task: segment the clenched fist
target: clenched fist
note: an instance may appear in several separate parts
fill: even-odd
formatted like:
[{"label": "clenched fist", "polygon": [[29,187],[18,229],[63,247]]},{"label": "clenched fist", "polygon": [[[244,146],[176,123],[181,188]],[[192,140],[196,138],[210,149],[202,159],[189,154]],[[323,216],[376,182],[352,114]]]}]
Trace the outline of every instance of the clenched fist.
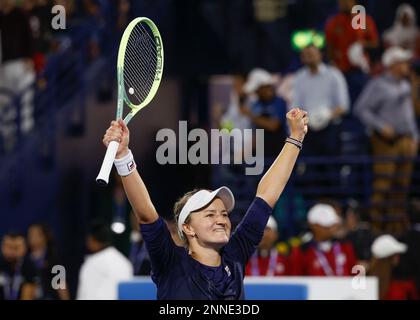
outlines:
[{"label": "clenched fist", "polygon": [[298,108],[292,108],[286,115],[287,120],[291,131],[291,137],[298,140],[302,142],[308,130],[308,123],[309,119],[307,115],[307,112],[302,110]]},{"label": "clenched fist", "polygon": [[116,155],[116,159],[121,158],[128,154],[129,150],[128,151],[129,137],[129,129],[121,118],[117,121],[112,121],[109,128],[107,129],[102,141],[107,148],[111,141],[118,141],[119,145]]}]

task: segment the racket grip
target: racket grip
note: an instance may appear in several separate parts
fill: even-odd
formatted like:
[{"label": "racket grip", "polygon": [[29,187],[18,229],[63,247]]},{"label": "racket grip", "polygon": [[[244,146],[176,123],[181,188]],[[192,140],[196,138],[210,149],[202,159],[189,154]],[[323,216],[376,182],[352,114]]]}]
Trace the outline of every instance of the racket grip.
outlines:
[{"label": "racket grip", "polygon": [[108,184],[110,174],[116,155],[119,145],[119,143],[115,141],[111,141],[108,146],[102,165],[99,173],[97,177],[96,178],[96,182],[101,186],[107,186]]}]

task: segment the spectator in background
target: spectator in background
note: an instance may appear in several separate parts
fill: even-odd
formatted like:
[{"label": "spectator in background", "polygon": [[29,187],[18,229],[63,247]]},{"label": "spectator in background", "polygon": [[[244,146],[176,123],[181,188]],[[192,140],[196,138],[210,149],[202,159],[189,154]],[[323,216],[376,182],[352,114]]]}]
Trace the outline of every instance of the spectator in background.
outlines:
[{"label": "spectator in background", "polygon": [[77,300],[114,300],[118,298],[118,293],[117,291],[119,282],[129,280],[133,274],[133,268],[129,260],[111,245],[112,235],[109,226],[98,222],[93,224],[87,238],[87,247],[91,254],[86,259],[81,268],[79,276],[79,283],[77,293]]},{"label": "spectator in background", "polygon": [[[212,125],[221,129],[220,133],[222,136],[220,147],[218,143],[211,148],[211,158],[217,158],[221,156],[223,163],[223,159],[230,159],[230,164],[218,166],[212,170],[213,184],[230,185],[234,194],[242,194],[243,198],[248,199],[253,191],[257,183],[256,176],[246,175],[245,172],[247,165],[235,159],[246,159],[247,155],[252,154],[256,155],[260,170],[264,170],[263,154],[254,149],[254,147],[260,148],[255,143],[255,135],[245,134],[245,130],[250,131],[253,127],[250,117],[242,112],[241,106],[251,106],[255,101],[255,95],[247,95],[244,91],[244,86],[247,78],[245,74],[236,74],[226,77],[226,93],[222,96],[218,97],[212,108]],[[239,209],[237,214],[241,215],[241,209]]]},{"label": "spectator in background", "polygon": [[36,268],[39,281],[37,295],[37,299],[48,300],[54,300],[58,299],[63,300],[70,300],[70,295],[66,285],[66,289],[54,289],[51,284],[55,274],[52,273],[52,268],[56,265],[60,265],[56,250],[55,251],[54,241],[51,229],[45,224],[36,223],[29,226],[28,231],[28,236],[29,258]]},{"label": "spectator in background", "polygon": [[36,271],[34,266],[30,260],[25,257],[27,249],[24,236],[18,233],[10,232],[3,236],[1,245],[0,268],[0,296],[0,300],[31,300],[35,299],[37,286],[36,285]]},{"label": "spectator in background", "polygon": [[34,68],[37,74],[41,73],[45,67],[47,55],[51,49],[52,37],[51,21],[53,16],[51,12],[52,6],[52,0],[29,0],[23,2],[23,8],[28,16],[33,40],[33,56]]},{"label": "spectator in background", "polygon": [[393,270],[400,263],[400,254],[407,252],[407,246],[400,242],[390,235],[382,235],[373,242],[371,249],[373,257],[372,260],[369,274],[378,277],[379,283],[379,298],[382,300],[395,300],[416,299],[417,295],[415,285],[413,281],[399,281],[393,278],[392,274]]},{"label": "spectator in background", "polygon": [[280,151],[282,145],[280,142],[285,140],[288,131],[286,121],[285,122],[287,108],[284,100],[275,94],[274,85],[274,80],[271,74],[262,69],[253,69],[249,75],[247,81],[244,86],[244,92],[249,95],[256,94],[257,100],[249,107],[245,105],[241,105],[241,112],[249,117],[255,129],[264,129],[264,149],[265,157],[273,158],[277,156]]},{"label": "spectator in background", "polygon": [[351,243],[335,240],[335,234],[341,221],[333,207],[329,205],[319,203],[312,207],[308,213],[308,223],[312,233],[306,241],[291,257],[291,264],[296,275],[319,276],[348,276],[352,275],[352,268],[356,263],[356,259],[353,247]]},{"label": "spectator in background", "polygon": [[122,30],[126,27],[130,20],[130,13],[131,5],[129,0],[117,0],[118,5],[117,16],[117,27],[121,30]]},{"label": "spectator in background", "polygon": [[[322,55],[319,49],[312,44],[302,50],[301,57],[302,62],[305,66],[297,72],[294,81],[292,106],[298,106],[309,112],[311,116],[309,124],[310,129],[306,138],[305,148],[302,149],[303,155],[308,156],[335,156],[340,154],[339,129],[339,124],[344,114],[347,113],[350,105],[347,85],[342,73],[334,67],[326,65],[322,61]],[[306,167],[307,173],[326,173],[322,177],[331,181],[336,181],[336,176],[334,173],[338,174],[338,169],[329,164],[325,166],[323,164],[315,166],[310,165]]]},{"label": "spectator in background", "polygon": [[264,231],[263,237],[258,247],[258,249],[251,257],[246,267],[245,274],[247,276],[275,276],[286,275],[290,273],[288,260],[284,252],[280,252],[279,248],[276,244],[278,239],[278,232],[277,223],[273,216],[270,216]]},{"label": "spectator in background", "polygon": [[420,248],[420,200],[412,200],[409,211],[410,215],[410,228],[400,239],[403,243],[407,245],[407,250],[406,254],[401,255],[400,263],[394,270],[393,275],[395,279],[406,280],[414,280],[417,291],[417,297],[420,298],[420,254],[419,256]]},{"label": "spectator in background", "polygon": [[367,51],[377,48],[379,43],[376,25],[372,17],[366,14],[366,29],[356,29],[352,27],[352,21],[355,16],[351,11],[353,7],[358,3],[354,0],[339,0],[338,3],[340,12],[327,21],[325,29],[327,49],[327,55],[332,64],[343,72],[348,84],[350,91],[350,98],[352,103],[354,102],[367,80],[365,73],[369,72],[369,60],[367,55]]},{"label": "spectator in background", "polygon": [[345,216],[344,227],[346,232],[345,237],[346,240],[352,243],[355,253],[357,260],[357,265],[363,265],[367,270],[369,267],[369,263],[371,259],[371,247],[374,237],[370,228],[370,224],[366,222],[361,220],[360,213],[358,209],[353,207],[349,207],[346,211]]},{"label": "spectator in background", "polygon": [[[395,221],[387,224],[388,232],[401,232],[404,228],[404,218],[406,211],[406,201],[409,190],[413,166],[413,157],[417,155],[418,130],[414,114],[411,87],[410,83],[406,78],[410,73],[409,61],[411,57],[411,53],[398,47],[392,47],[387,49],[383,55],[383,63],[386,68],[385,74],[370,81],[357,101],[355,106],[354,111],[361,121],[370,131],[372,152],[374,157],[393,157],[391,159],[374,162],[373,169],[374,174],[371,217],[374,230],[379,232],[383,227],[382,222],[387,219],[386,214],[393,215],[388,217]],[[390,203],[384,201],[389,199]]]},{"label": "spectator in background", "polygon": [[386,30],[383,34],[383,40],[385,47],[397,46],[410,51],[414,55],[417,57],[419,56],[419,34],[419,30],[417,26],[416,17],[416,13],[413,7],[409,4],[403,3],[398,7],[393,25],[390,29]]},{"label": "spectator in background", "polygon": [[[236,128],[242,131],[251,128],[251,122],[248,116],[244,115],[241,111],[240,107],[245,103],[246,96],[243,91],[243,87],[245,83],[245,77],[240,75],[234,75],[232,78],[232,88],[230,92],[228,106],[227,104],[225,112],[222,113],[222,108],[219,104],[215,106],[216,110],[220,113],[219,119],[215,119],[222,129],[226,129],[230,132],[232,129]],[[242,158],[245,149],[252,149],[252,141],[245,140],[249,137],[245,135],[243,144],[235,144],[232,146],[227,140],[223,140],[224,145],[222,145],[222,154],[227,153],[231,154],[231,159],[239,154]]]},{"label": "spectator in background", "polygon": [[[303,108],[311,114],[311,118],[309,124],[311,131],[309,135],[313,136],[314,141],[307,146],[312,148],[313,154],[325,152],[329,154],[324,142],[331,139],[330,135],[327,140],[324,132],[330,131],[334,121],[337,122],[349,109],[349,100],[347,84],[341,72],[334,67],[324,64],[322,60],[322,54],[318,48],[314,45],[310,45],[303,49],[301,55],[301,61],[305,66],[296,73],[293,89],[293,99],[292,106],[299,106]],[[316,147],[312,146],[316,139],[320,140]],[[332,147],[337,148],[337,142]]]},{"label": "spectator in background", "polygon": [[[17,115],[16,104],[11,105],[11,111],[4,115],[0,127],[0,140],[4,140],[4,146],[5,152],[10,152],[15,146],[17,138],[19,133],[28,133],[32,128],[34,124],[33,113],[33,90],[29,88],[35,79],[35,74],[33,70],[33,63],[31,59],[33,53],[31,31],[28,18],[22,9],[17,7],[14,0],[0,0],[0,88],[5,89],[9,92],[10,97],[20,94],[20,98],[18,102],[20,106],[19,112],[20,116],[18,126],[16,126]],[[0,100],[0,109],[10,105],[10,99]]]},{"label": "spectator in background", "polygon": [[33,51],[32,42],[32,34],[29,22],[29,18],[21,8],[17,7],[14,0],[0,0],[0,19],[1,45],[1,55],[0,82],[2,86],[14,91],[21,90],[27,81],[27,78],[32,70],[32,63],[31,59]]},{"label": "spectator in background", "polygon": [[361,44],[364,49],[375,48],[378,46],[378,37],[376,25],[372,17],[366,14],[366,29],[359,29],[353,28],[352,21],[356,14],[351,13],[352,9],[358,2],[354,0],[339,0],[338,4],[340,12],[327,21],[325,29],[327,45],[327,50],[328,56],[331,62],[344,73],[346,73],[357,67],[357,66],[351,64],[348,54],[349,48],[356,42]]}]

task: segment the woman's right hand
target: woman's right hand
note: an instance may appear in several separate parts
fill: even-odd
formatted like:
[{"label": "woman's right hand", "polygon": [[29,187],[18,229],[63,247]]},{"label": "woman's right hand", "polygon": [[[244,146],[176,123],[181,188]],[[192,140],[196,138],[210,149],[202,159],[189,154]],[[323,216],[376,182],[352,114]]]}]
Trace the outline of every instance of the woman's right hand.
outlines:
[{"label": "woman's right hand", "polygon": [[129,150],[128,148],[129,140],[129,129],[121,118],[117,121],[112,121],[110,127],[107,129],[102,141],[107,148],[111,141],[118,141],[119,145],[116,155],[116,159],[121,158],[128,154]]}]

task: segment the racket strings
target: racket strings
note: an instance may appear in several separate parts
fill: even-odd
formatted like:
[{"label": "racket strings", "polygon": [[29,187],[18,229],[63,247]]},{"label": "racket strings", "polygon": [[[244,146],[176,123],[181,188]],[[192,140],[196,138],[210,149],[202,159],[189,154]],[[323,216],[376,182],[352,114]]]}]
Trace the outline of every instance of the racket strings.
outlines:
[{"label": "racket strings", "polygon": [[[147,98],[148,91],[153,83],[151,80],[147,81],[150,77],[143,76],[141,77],[147,80],[143,82],[139,82],[139,80],[136,80],[136,75],[130,75],[130,73],[125,73],[125,77],[124,82],[127,87],[130,94],[134,95],[139,101],[135,104],[138,104],[145,100],[146,96]],[[131,90],[131,87],[133,91],[129,91]],[[142,80],[141,78],[140,81]]]},{"label": "racket strings", "polygon": [[[134,104],[138,104],[145,100],[146,97],[148,92],[146,91],[150,89],[150,83],[153,83],[150,81],[139,82],[139,80],[136,80],[136,75],[130,75],[130,74],[126,72],[124,73],[125,77],[124,82],[130,94],[135,96],[139,101]],[[147,77],[143,75],[143,78],[147,79]],[[142,80],[141,78],[140,81]]]},{"label": "racket strings", "polygon": [[[150,59],[149,55],[148,54],[146,59],[142,59],[139,57],[135,57],[133,53],[130,51],[126,51],[126,57],[128,54],[128,57],[134,62],[132,63],[139,62],[141,66],[140,71],[143,70],[147,70],[148,72],[150,68],[155,68],[156,62],[154,62],[153,59]],[[152,62],[154,63],[149,63]],[[142,53],[143,55],[143,52]]]},{"label": "racket strings", "polygon": [[[147,70],[151,69],[151,67],[154,71],[157,66],[157,62],[158,62],[156,57],[157,55],[155,46],[156,46],[155,42],[147,33],[147,38],[148,36],[149,40],[145,39],[146,38],[144,34],[136,34],[145,41],[140,41],[139,44],[142,48],[146,59],[142,60],[141,58],[140,61],[143,62],[143,67],[146,67]],[[144,65],[146,61],[150,62],[154,62],[152,64],[150,63],[146,63],[146,65]],[[136,29],[135,32],[139,32]]]},{"label": "racket strings", "polygon": [[[124,60],[124,69],[123,73],[124,79],[124,84],[129,88],[128,92],[138,100],[134,104],[138,105],[139,104],[146,99],[155,80],[156,72],[158,65],[156,42],[150,35],[148,31],[139,23],[133,30],[128,41]],[[131,100],[130,96],[127,97]]]},{"label": "racket strings", "polygon": [[[143,25],[144,24],[139,24],[140,27],[143,31],[149,38],[153,43],[155,43],[155,39],[150,36],[150,32],[147,31]],[[153,49],[155,49],[154,46]]]},{"label": "racket strings", "polygon": [[156,53],[157,53],[155,42],[156,43],[155,39],[151,37],[148,31],[140,24],[140,26],[142,29],[143,30],[138,30],[140,29],[136,28],[132,31],[140,38],[144,40],[145,41],[141,42],[142,44],[147,43],[151,43],[154,45],[150,46],[146,46],[148,47],[146,48],[154,51],[153,57],[156,57]]},{"label": "racket strings", "polygon": [[156,55],[157,57],[156,45],[155,40],[151,38],[148,34],[146,35],[140,31],[134,29],[133,32],[137,38],[141,40],[140,42],[139,40],[135,41],[135,45],[140,45],[145,52],[147,53],[150,58],[156,62],[157,62],[157,60]]},{"label": "racket strings", "polygon": [[140,24],[138,25],[143,31],[139,30],[139,28],[134,28],[133,32],[136,38],[134,42],[134,44],[141,47],[143,56],[146,56],[146,60],[149,61],[153,61],[151,62],[157,63],[157,57],[156,59],[157,54],[156,43],[154,39],[150,37],[150,36],[146,29]]},{"label": "racket strings", "polygon": [[147,39],[143,39],[146,41],[139,43],[141,44],[150,43],[153,45],[146,45],[147,52],[150,53],[150,50],[153,50],[151,57],[153,60],[157,62],[157,57],[156,59],[157,53],[156,44],[156,40],[150,36],[150,33],[146,30],[142,24],[137,25],[143,30],[134,29],[133,31],[142,38],[148,37],[148,42]]},{"label": "racket strings", "polygon": [[[138,69],[136,68],[131,66],[136,63],[134,62],[135,58],[131,56],[128,60],[127,57],[127,51],[126,54],[125,64],[129,67],[124,68],[125,72],[124,73],[124,82],[128,88],[133,88],[134,92],[132,93],[140,102],[144,100],[145,98],[143,91],[141,88],[145,87],[145,90],[147,90],[147,84],[142,83],[142,78],[146,79],[148,78],[143,76],[139,78],[138,79],[136,74],[130,74],[133,72],[128,72],[127,70],[131,68],[132,69]],[[137,61],[140,62],[141,66],[138,70],[140,74],[141,72],[142,74],[141,70],[146,70],[147,68],[141,60]],[[139,96],[138,94],[140,94],[140,98]]]},{"label": "racket strings", "polygon": [[129,87],[133,87],[137,93],[143,93],[142,89],[147,90],[148,88],[148,84],[150,81],[150,61],[144,61],[144,59],[140,59],[133,56],[133,54],[128,51],[126,54],[124,72],[125,78],[125,82]]}]

